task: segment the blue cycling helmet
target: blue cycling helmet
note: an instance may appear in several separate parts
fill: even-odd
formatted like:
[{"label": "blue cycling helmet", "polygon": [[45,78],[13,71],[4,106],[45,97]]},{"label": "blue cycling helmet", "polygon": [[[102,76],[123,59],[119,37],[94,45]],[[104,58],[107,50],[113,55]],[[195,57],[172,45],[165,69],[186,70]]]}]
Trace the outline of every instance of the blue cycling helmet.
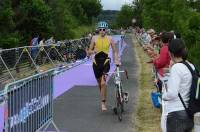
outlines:
[{"label": "blue cycling helmet", "polygon": [[103,28],[107,29],[108,27],[108,23],[104,21],[100,21],[99,23],[98,21],[97,28]]}]

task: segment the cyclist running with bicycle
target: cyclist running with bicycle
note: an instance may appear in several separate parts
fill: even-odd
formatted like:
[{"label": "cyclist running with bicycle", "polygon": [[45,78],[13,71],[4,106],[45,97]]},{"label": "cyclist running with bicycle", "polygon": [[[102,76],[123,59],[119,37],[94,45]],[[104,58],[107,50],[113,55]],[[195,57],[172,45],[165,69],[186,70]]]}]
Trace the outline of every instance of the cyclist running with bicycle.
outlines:
[{"label": "cyclist running with bicycle", "polygon": [[100,91],[101,99],[101,107],[102,111],[103,111],[107,110],[106,103],[106,96],[107,92],[106,87],[106,73],[109,72],[110,68],[110,58],[108,57],[109,49],[111,46],[114,56],[114,63],[119,65],[120,63],[119,64],[118,54],[115,45],[115,43],[111,36],[107,35],[108,24],[106,22],[102,21],[98,23],[97,27],[99,31],[99,34],[95,36],[93,36],[91,41],[88,53],[89,55],[94,54],[95,54],[93,62],[93,69],[95,76],[97,80]]}]

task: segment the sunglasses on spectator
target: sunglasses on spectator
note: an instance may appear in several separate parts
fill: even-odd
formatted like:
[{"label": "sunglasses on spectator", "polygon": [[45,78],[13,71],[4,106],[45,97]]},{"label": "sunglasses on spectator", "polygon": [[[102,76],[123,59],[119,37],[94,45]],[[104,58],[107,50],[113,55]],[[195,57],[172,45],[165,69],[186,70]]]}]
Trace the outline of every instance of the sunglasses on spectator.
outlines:
[{"label": "sunglasses on spectator", "polygon": [[107,30],[103,28],[102,30],[100,27],[99,31],[104,31]]}]

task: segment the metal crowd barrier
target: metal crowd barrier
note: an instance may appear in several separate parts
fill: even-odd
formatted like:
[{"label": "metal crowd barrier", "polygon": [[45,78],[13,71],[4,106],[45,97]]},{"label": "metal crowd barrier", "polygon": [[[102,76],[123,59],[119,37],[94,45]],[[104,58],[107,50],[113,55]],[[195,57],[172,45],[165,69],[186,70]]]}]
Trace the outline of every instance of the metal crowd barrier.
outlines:
[{"label": "metal crowd barrier", "polygon": [[46,131],[46,130],[51,123],[52,123],[55,128],[55,130],[59,132],[59,130],[55,124],[53,120],[53,70],[50,70],[44,73],[40,74],[39,74],[20,80],[6,85],[4,92],[3,98],[5,106],[4,123],[4,131],[7,132],[25,132]]},{"label": "metal crowd barrier", "polygon": [[40,73],[57,67],[61,65],[65,65],[65,66],[69,65],[74,62],[78,59],[80,59],[80,54],[79,56],[80,51],[85,52],[88,47],[89,47],[90,39],[88,38],[79,38],[81,39],[72,40],[68,40],[60,41],[59,43],[50,45],[38,46],[27,46],[8,49],[1,49],[0,52],[0,90],[7,84],[14,81],[19,80],[26,77],[31,76],[36,73]]},{"label": "metal crowd barrier", "polygon": [[194,132],[200,132],[200,112],[196,113],[195,112],[194,119]]}]

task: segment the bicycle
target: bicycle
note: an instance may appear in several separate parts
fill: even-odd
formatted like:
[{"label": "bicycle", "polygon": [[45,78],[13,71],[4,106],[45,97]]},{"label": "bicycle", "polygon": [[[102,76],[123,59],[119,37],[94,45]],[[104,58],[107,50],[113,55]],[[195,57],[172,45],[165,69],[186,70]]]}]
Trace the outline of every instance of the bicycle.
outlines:
[{"label": "bicycle", "polygon": [[122,83],[120,75],[120,73],[125,73],[128,80],[128,75],[126,70],[120,71],[119,66],[120,65],[116,65],[116,71],[112,73],[114,73],[114,82],[116,87],[116,91],[115,95],[116,99],[116,107],[113,108],[113,112],[117,115],[118,115],[118,119],[121,123],[122,119],[122,114],[124,111],[124,103],[128,103],[128,93],[123,91]]}]

